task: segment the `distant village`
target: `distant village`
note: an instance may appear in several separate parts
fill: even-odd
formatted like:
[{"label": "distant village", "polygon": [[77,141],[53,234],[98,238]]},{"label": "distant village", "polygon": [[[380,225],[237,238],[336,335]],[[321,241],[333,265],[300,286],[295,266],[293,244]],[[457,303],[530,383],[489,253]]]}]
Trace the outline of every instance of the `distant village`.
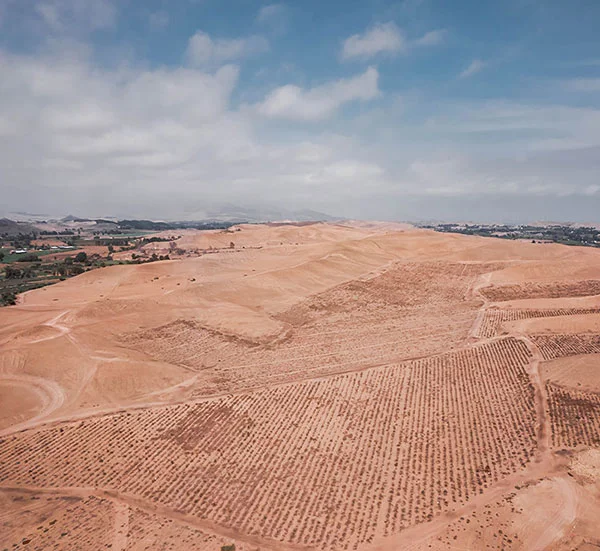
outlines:
[{"label": "distant village", "polygon": [[600,229],[592,226],[582,226],[565,224],[532,225],[480,224],[458,223],[441,223],[437,224],[422,224],[418,226],[441,232],[465,234],[516,240],[526,240],[536,243],[556,243],[577,246],[600,247]]}]

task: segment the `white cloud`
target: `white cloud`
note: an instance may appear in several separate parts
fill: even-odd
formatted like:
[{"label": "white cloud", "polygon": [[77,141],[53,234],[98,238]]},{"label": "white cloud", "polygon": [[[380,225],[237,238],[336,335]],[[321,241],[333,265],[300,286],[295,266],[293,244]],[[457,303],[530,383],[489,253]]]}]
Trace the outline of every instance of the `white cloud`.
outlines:
[{"label": "white cloud", "polygon": [[117,8],[111,0],[43,0],[35,3],[35,10],[39,17],[52,31],[59,32],[68,31],[75,34],[88,30],[94,30],[109,29],[115,26],[117,17]]},{"label": "white cloud", "polygon": [[477,104],[447,105],[443,116],[430,118],[424,125],[430,133],[442,137],[451,136],[455,139],[465,140],[469,136],[474,136],[478,143],[478,148],[488,147],[495,151],[501,147],[502,154],[514,154],[526,151],[547,151],[560,149],[564,150],[600,146],[600,111],[592,108],[579,108],[557,105],[536,106],[511,102],[491,101]]},{"label": "white cloud", "polygon": [[347,79],[342,79],[306,90],[294,85],[286,85],[273,90],[258,107],[258,111],[267,117],[309,121],[320,120],[332,115],[339,107],[348,102],[359,100],[371,100],[380,94],[378,87],[378,70],[371,66],[363,74]]},{"label": "white cloud", "polygon": [[205,67],[218,66],[224,63],[249,57],[266,52],[269,48],[269,43],[267,39],[260,35],[256,35],[244,38],[230,39],[213,39],[206,32],[199,31],[190,38],[187,49],[187,58],[191,65],[198,67]]},{"label": "white cloud", "polygon": [[[186,208],[199,210],[214,201],[249,203],[269,200],[309,205],[314,201],[315,184],[335,195],[347,193],[348,185],[358,194],[365,177],[374,182],[382,178],[382,169],[372,161],[362,158],[362,152],[351,140],[329,138],[329,134],[282,141],[278,136],[258,131],[268,123],[268,119],[257,120],[255,110],[233,110],[230,105],[231,95],[238,82],[238,69],[230,64],[212,72],[189,68],[145,69],[138,67],[109,70],[96,67],[86,58],[0,54],[0,71],[5,78],[0,80],[0,180],[3,184],[3,208],[30,208],[56,213],[75,211],[83,213],[171,217],[182,217]],[[346,101],[372,97],[377,94],[377,72],[372,69],[358,76],[301,92],[300,106],[309,117],[332,111]],[[323,98],[334,95],[333,104]]]},{"label": "white cloud", "polygon": [[467,68],[466,68],[460,73],[459,78],[465,78],[469,77],[478,73],[486,67],[487,63],[479,59],[476,59],[471,62]]},{"label": "white cloud", "polygon": [[401,30],[393,22],[389,22],[373,26],[364,33],[351,36],[344,41],[342,49],[342,59],[363,58],[369,58],[380,53],[384,53],[393,54],[406,51],[409,48],[407,42]]},{"label": "white cloud", "polygon": [[[463,197],[483,196],[488,197],[512,196],[517,197],[534,196],[558,197],[595,195],[600,191],[600,187],[593,184],[587,185],[583,182],[565,181],[562,175],[557,174],[557,166],[566,161],[568,157],[563,156],[558,163],[552,163],[546,154],[538,153],[508,162],[504,159],[492,158],[493,159],[477,158],[471,155],[454,152],[445,156],[435,155],[414,160],[408,167],[407,175],[412,184],[413,192],[430,196]],[[589,170],[584,169],[580,171],[581,180],[590,178]],[[575,152],[569,160],[573,162],[578,156]]]},{"label": "white cloud", "polygon": [[279,25],[286,16],[287,7],[283,4],[269,4],[261,7],[256,18],[256,21],[261,24],[269,24],[267,25],[275,24]]},{"label": "white cloud", "polygon": [[414,41],[414,45],[419,46],[433,46],[438,45],[444,42],[446,35],[446,31],[442,29],[438,29],[426,33],[420,38]]},{"label": "white cloud", "polygon": [[363,34],[356,34],[346,39],[343,43],[341,56],[343,60],[356,59],[367,59],[382,53],[390,55],[401,53],[406,53],[412,48],[433,46],[441,44],[445,40],[446,32],[443,28],[426,32],[422,37],[412,40],[407,39],[401,29],[393,22],[381,23],[368,28]]},{"label": "white cloud", "polygon": [[[198,66],[149,68],[142,62],[114,66],[96,64],[84,41],[66,43],[50,33],[60,45],[30,55],[0,54],[0,179],[3,195],[0,208],[89,215],[120,215],[150,217],[178,217],[201,210],[211,201],[249,204],[267,201],[357,216],[395,215],[402,204],[411,216],[427,215],[437,199],[441,218],[451,212],[449,204],[473,211],[472,205],[483,196],[481,218],[489,211],[487,205],[514,198],[514,204],[535,207],[554,200],[560,214],[564,197],[579,198],[590,210],[600,194],[597,175],[600,171],[600,110],[559,105],[524,105],[513,102],[427,101],[408,96],[392,104],[392,92],[381,101],[366,103],[380,95],[377,68],[357,71],[356,76],[312,85],[263,88],[262,102],[241,108],[231,103],[232,96],[256,103],[256,90],[242,89],[238,95],[239,68],[222,64],[246,55],[237,42],[210,38],[210,50]],[[407,44],[409,49],[439,43],[444,34],[427,34]],[[361,102],[360,117],[334,116],[351,102]],[[300,82],[283,72],[259,78],[260,82]],[[414,209],[411,197],[421,197],[423,210]],[[287,123],[291,121],[325,121],[315,125]],[[555,80],[556,88],[568,98],[562,81]],[[59,11],[58,21],[65,26],[64,11]],[[575,86],[591,90],[590,81]],[[527,204],[526,195],[539,197]]]}]

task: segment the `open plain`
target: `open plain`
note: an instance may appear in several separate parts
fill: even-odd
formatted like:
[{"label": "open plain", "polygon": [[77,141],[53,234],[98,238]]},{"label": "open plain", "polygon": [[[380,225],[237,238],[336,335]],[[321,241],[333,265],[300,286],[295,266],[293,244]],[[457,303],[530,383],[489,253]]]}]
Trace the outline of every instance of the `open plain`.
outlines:
[{"label": "open plain", "polygon": [[[237,225],[225,231],[183,231],[177,242],[181,259],[102,268],[20,296],[18,305],[0,309],[0,549],[222,550],[524,550],[600,550],[600,249],[437,233],[396,223]],[[160,254],[162,242],[148,243],[148,250]]]}]

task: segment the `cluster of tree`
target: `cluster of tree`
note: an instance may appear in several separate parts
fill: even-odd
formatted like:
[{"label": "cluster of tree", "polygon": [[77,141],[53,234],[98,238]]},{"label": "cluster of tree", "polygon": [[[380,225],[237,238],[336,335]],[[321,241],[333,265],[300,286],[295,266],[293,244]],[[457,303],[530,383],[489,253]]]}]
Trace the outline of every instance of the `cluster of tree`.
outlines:
[{"label": "cluster of tree", "polygon": [[154,237],[149,237],[141,239],[140,244],[142,246],[146,244],[157,242],[168,242],[173,241],[178,238],[174,237],[176,236],[163,237],[157,236],[152,236]]},{"label": "cluster of tree", "polygon": [[13,236],[11,240],[10,239],[10,244],[13,248],[18,249],[23,248],[27,248],[31,246],[31,242],[36,239],[36,235],[32,233],[33,234],[20,234],[17,236]]},{"label": "cluster of tree", "polygon": [[42,265],[40,258],[35,255],[25,255],[17,260],[20,262],[28,262],[31,264],[20,269],[11,265],[7,265],[4,270],[5,279],[30,279],[38,276],[38,271],[42,268],[48,272],[61,277],[68,277],[79,274],[84,272],[85,270],[81,264],[88,262],[88,257],[86,253],[82,251],[77,254],[74,258],[70,257],[65,258],[62,263],[58,263]]},{"label": "cluster of tree", "polygon": [[166,255],[158,255],[155,253],[152,254],[150,258],[146,259],[141,255],[138,255],[134,253],[132,255],[132,260],[136,261],[136,263],[151,262],[167,260],[170,260],[170,256],[168,254]]},{"label": "cluster of tree", "polygon": [[31,253],[27,253],[29,254],[23,254],[19,256],[16,260],[18,262],[41,262],[41,261],[40,257],[35,254]]},{"label": "cluster of tree", "polygon": [[201,230],[214,229],[225,229],[242,222],[219,222],[215,221],[209,222],[187,221],[173,222],[156,222],[149,220],[121,220],[118,222],[120,229],[131,229],[140,230],[159,231],[179,229],[197,229]]},{"label": "cluster of tree", "polygon": [[110,238],[94,237],[94,244],[98,246],[100,245],[105,246],[120,246],[127,247],[130,243],[128,238],[120,238],[116,239]]},{"label": "cluster of tree", "polygon": [[8,265],[4,270],[5,279],[27,279],[31,278],[35,276],[36,271],[34,266],[28,266],[24,268],[18,268]]},{"label": "cluster of tree", "polygon": [[38,234],[45,236],[72,236],[76,233],[72,230],[50,231],[46,230],[41,230]]}]

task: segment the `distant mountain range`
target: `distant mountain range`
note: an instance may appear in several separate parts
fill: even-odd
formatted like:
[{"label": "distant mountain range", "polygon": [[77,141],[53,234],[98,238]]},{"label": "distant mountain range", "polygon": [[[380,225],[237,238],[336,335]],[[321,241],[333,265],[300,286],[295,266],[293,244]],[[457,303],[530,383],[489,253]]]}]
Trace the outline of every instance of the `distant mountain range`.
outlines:
[{"label": "distant mountain range", "polygon": [[263,222],[296,221],[302,222],[309,221],[331,221],[339,219],[330,215],[320,212],[308,209],[292,210],[280,208],[264,206],[258,207],[241,207],[237,205],[227,204],[221,205],[214,205],[207,207],[201,207],[197,209],[191,209],[183,215],[181,219],[190,221],[194,220],[199,221],[244,222]]},{"label": "distant mountain range", "polygon": [[212,205],[208,208],[194,210],[184,213],[180,217],[167,219],[141,218],[117,218],[112,216],[94,217],[80,217],[72,214],[62,217],[57,217],[21,212],[7,213],[7,217],[0,219],[0,235],[9,236],[29,233],[46,229],[46,224],[56,227],[66,227],[72,229],[80,224],[90,229],[90,225],[99,230],[110,229],[110,226],[135,229],[145,229],[155,231],[180,228],[208,228],[237,223],[329,221],[340,220],[324,213],[307,209],[297,210],[291,210],[267,207],[250,208],[227,204],[218,206]]},{"label": "distant mountain range", "polygon": [[32,231],[36,231],[36,227],[34,225],[27,222],[19,222],[6,218],[0,218],[0,235],[11,236],[15,236],[20,233],[24,234],[28,234],[32,232]]}]

